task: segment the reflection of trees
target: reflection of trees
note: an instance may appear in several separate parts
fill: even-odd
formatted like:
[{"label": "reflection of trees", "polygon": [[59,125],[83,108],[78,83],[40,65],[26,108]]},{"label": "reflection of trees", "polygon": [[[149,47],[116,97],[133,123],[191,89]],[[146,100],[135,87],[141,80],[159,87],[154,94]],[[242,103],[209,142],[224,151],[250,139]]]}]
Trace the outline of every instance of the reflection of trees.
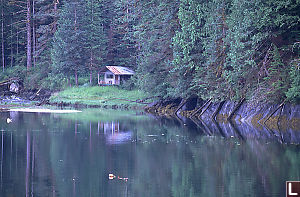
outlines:
[{"label": "reflection of trees", "polygon": [[[172,167],[172,191],[174,196],[230,196],[234,197],[245,196],[282,196],[285,192],[285,181],[299,176],[300,155],[299,150],[290,151],[290,149],[286,150],[276,144],[266,145],[254,140],[250,140],[239,146],[233,141],[229,142],[225,140],[223,141],[208,138],[205,140],[201,139],[202,143],[198,146],[194,145],[189,145],[189,150],[192,155],[198,155],[188,162],[182,162],[183,158],[179,157],[174,159]],[[290,159],[288,154],[291,154]]]},{"label": "reflection of trees", "polygon": [[[284,195],[285,187],[284,181],[299,179],[300,175],[300,152],[298,146],[283,145],[276,142],[266,143],[247,136],[247,132],[237,127],[245,137],[245,141],[234,138],[225,139],[234,132],[230,126],[206,124],[211,130],[212,137],[208,133],[187,124],[181,124],[176,120],[171,119],[139,118],[130,118],[103,120],[99,117],[89,121],[73,117],[69,119],[59,115],[51,114],[21,114],[14,114],[13,124],[2,124],[1,151],[3,156],[1,160],[1,196],[15,195],[22,196],[26,193],[33,191],[35,196],[125,196],[127,190],[129,196],[269,196]],[[130,142],[119,144],[107,144],[107,135],[126,132],[133,131],[132,141],[137,138],[137,142]],[[118,176],[130,178],[127,183],[119,180],[108,180],[108,173],[112,173]],[[213,135],[221,130],[225,133],[222,138]],[[4,114],[5,118],[10,114]]]},{"label": "reflection of trees", "polygon": [[[48,184],[53,185],[53,179],[51,179],[51,164],[48,162],[49,154],[47,143],[48,130],[43,121],[48,121],[50,116],[43,116],[43,118],[38,114],[34,114],[14,113],[13,118],[11,115],[13,121],[10,125],[6,124],[4,128],[5,132],[4,141],[4,145],[2,149],[5,153],[5,156],[3,160],[6,174],[3,175],[5,178],[1,192],[5,196],[15,195],[16,196],[31,196],[32,190],[36,194],[50,195],[53,192],[49,190]],[[4,117],[9,117],[10,114],[5,114]],[[40,179],[44,181],[35,181]],[[38,188],[44,188],[42,191]],[[38,137],[38,141],[34,140]]]}]

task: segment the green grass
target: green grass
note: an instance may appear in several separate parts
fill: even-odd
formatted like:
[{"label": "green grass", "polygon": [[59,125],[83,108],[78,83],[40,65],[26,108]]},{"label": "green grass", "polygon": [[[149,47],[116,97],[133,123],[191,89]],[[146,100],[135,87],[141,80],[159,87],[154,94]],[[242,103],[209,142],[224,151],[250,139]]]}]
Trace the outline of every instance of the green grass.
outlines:
[{"label": "green grass", "polygon": [[67,89],[58,93],[53,94],[50,98],[50,102],[54,103],[58,103],[62,102],[72,104],[83,104],[93,106],[97,105],[98,106],[112,106],[116,105],[119,107],[126,106],[130,107],[135,106],[143,106],[145,105],[133,102],[122,100],[123,99],[134,101],[144,99],[148,96],[141,91],[137,90],[125,90],[118,87],[112,86],[96,86],[92,87],[75,87]]}]

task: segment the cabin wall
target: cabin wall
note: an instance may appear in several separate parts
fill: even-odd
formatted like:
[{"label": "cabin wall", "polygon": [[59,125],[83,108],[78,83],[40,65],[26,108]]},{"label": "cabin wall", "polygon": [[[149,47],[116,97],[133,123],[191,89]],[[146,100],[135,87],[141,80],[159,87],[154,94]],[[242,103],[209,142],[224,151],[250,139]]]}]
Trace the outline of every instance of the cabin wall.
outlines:
[{"label": "cabin wall", "polygon": [[105,84],[119,85],[123,82],[121,81],[125,81],[127,80],[132,76],[128,75],[116,75],[114,74],[110,71],[106,71],[104,74],[104,80]]},{"label": "cabin wall", "polygon": [[[104,75],[104,78],[105,84],[110,84],[114,85],[115,83],[115,76],[112,72],[108,71],[106,71]],[[112,78],[109,77],[112,76]]]}]

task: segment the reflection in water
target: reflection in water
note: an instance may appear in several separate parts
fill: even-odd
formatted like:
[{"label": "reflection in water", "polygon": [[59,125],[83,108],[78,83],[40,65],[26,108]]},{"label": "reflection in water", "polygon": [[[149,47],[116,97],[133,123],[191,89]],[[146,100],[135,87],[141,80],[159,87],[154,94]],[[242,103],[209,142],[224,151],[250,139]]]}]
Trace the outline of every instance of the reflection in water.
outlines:
[{"label": "reflection in water", "polygon": [[2,129],[1,134],[1,188],[2,190],[3,182],[3,160],[4,156],[3,158],[4,147],[4,143],[3,136],[4,134]]},{"label": "reflection in water", "polygon": [[130,131],[126,131],[125,128],[120,128],[120,123],[118,122],[113,121],[111,122],[107,122],[102,124],[103,126],[103,130],[108,144],[116,144],[125,143],[131,141],[132,136],[132,132]]},{"label": "reflection in water", "polygon": [[[299,146],[284,143],[296,143],[299,138],[299,132],[287,131],[277,135],[263,128],[255,130],[250,125],[229,124],[212,121],[164,119],[138,114],[134,112],[88,110],[80,114],[44,114],[15,112],[12,118],[9,113],[0,113],[1,143],[1,185],[0,196],[131,196],[228,196],[232,197],[249,196],[285,196],[285,180],[300,180],[300,150]],[[120,177],[112,180],[107,179],[110,173]],[[9,124],[5,123],[8,116],[14,121]],[[128,182],[121,179],[128,178]]]},{"label": "reflection in water", "polygon": [[27,145],[26,160],[27,161],[26,166],[26,178],[25,182],[26,188],[26,197],[30,196],[29,195],[29,176],[30,160],[30,134],[28,130],[27,133]]}]

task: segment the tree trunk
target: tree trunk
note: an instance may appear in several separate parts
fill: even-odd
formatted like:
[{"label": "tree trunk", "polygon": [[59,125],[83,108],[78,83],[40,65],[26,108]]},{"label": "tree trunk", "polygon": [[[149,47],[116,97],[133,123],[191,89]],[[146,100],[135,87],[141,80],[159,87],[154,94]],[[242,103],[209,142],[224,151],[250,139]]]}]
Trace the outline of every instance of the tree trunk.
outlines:
[{"label": "tree trunk", "polygon": [[[90,53],[90,85],[92,85],[92,76],[93,62],[93,49],[91,46],[90,49],[91,50]],[[93,13],[94,15],[93,6],[94,8],[93,4],[93,0],[92,2],[92,6],[91,4],[92,12],[91,17],[91,21],[92,25],[94,21]]]},{"label": "tree trunk", "polygon": [[29,197],[30,193],[29,189],[30,169],[30,151],[31,147],[30,134],[28,130],[27,133],[27,139],[26,143],[27,147],[26,152],[26,173],[25,177],[26,175],[25,181],[26,193],[26,197]]},{"label": "tree trunk", "polygon": [[19,51],[19,37],[18,26],[16,26],[16,37],[17,41],[16,46],[17,44],[16,49],[16,54],[18,57]]},{"label": "tree trunk", "polygon": [[71,89],[71,86],[72,88],[71,81],[68,77],[67,82],[67,83]]},{"label": "tree trunk", "polygon": [[92,86],[92,70],[90,70],[90,83]]},{"label": "tree trunk", "polygon": [[27,38],[27,70],[29,70],[30,69],[32,65],[32,61],[31,46],[31,23],[30,25],[31,21],[31,9],[30,0],[27,0],[27,13],[26,22]]},{"label": "tree trunk", "polygon": [[57,8],[58,0],[54,0],[54,19],[55,17],[54,22],[54,29],[53,27],[54,31],[55,32],[57,28]]},{"label": "tree trunk", "polygon": [[76,69],[75,72],[75,85],[78,86],[78,74]]},{"label": "tree trunk", "polygon": [[10,43],[11,51],[11,60],[10,58],[11,62],[11,68],[13,65],[13,59],[14,61],[13,54],[13,18],[12,17],[14,16],[11,16],[11,45]]},{"label": "tree trunk", "polygon": [[4,45],[4,17],[3,4],[3,0],[1,0],[1,15],[2,19],[1,28],[1,37],[2,43],[1,41],[2,47],[2,63],[3,73],[4,71],[5,65],[5,61],[4,50],[5,52]]},{"label": "tree trunk", "polygon": [[90,60],[90,69],[89,67],[90,71],[90,83],[92,86],[92,76],[93,62],[93,51],[91,46],[91,50],[90,53],[91,51],[90,57],[91,55]]},{"label": "tree trunk", "polygon": [[35,16],[34,17],[35,13],[35,1],[33,0],[32,2],[32,6],[33,14],[32,12],[33,16],[33,18],[32,22],[33,21],[32,27],[33,39],[32,37],[33,41],[33,65],[35,68],[36,64],[36,42],[35,27],[35,18],[34,20]]}]

